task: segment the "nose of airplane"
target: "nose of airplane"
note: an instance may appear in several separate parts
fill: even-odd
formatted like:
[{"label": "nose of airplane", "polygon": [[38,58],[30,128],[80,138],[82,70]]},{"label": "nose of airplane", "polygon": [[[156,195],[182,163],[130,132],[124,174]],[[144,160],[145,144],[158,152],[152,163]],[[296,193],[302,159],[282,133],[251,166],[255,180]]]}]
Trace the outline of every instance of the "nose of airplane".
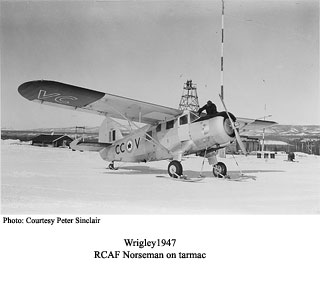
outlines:
[{"label": "nose of airplane", "polygon": [[235,133],[232,127],[232,125],[229,119],[227,117],[224,121],[224,128],[226,132],[230,137],[234,137],[235,135]]}]

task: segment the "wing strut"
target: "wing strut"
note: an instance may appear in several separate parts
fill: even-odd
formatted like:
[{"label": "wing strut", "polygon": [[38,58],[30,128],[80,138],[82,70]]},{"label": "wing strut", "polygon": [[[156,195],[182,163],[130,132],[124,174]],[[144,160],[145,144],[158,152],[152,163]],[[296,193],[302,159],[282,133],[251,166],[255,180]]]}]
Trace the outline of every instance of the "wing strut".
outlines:
[{"label": "wing strut", "polygon": [[[127,120],[131,128],[132,128],[132,125],[136,127],[137,129],[141,129],[135,123],[129,119],[123,114],[119,111],[113,107],[109,105],[109,107],[117,113],[118,113],[126,120]],[[148,138],[150,138],[149,142],[152,141],[154,145],[162,147],[162,148],[170,154],[173,155],[173,153],[172,152],[157,141],[150,135],[146,132],[146,136],[147,134]],[[139,117],[141,117],[141,110],[139,113]]]}]

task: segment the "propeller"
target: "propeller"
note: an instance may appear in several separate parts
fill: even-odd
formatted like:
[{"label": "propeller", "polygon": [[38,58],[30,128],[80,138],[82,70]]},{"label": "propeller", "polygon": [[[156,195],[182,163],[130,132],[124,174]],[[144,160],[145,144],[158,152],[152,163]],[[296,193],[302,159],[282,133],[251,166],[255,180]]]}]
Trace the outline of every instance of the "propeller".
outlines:
[{"label": "propeller", "polygon": [[243,153],[247,156],[247,152],[239,134],[238,130],[237,130],[235,125],[228,111],[222,96],[219,93],[219,96],[223,105],[230,122],[233,129],[235,133],[236,139]]}]

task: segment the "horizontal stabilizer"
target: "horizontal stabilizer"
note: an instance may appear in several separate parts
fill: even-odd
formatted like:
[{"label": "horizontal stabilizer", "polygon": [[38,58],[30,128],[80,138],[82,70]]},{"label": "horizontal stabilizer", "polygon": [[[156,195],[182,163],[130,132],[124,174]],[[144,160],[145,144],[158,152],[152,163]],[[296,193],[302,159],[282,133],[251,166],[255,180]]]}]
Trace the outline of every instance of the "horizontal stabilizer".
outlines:
[{"label": "horizontal stabilizer", "polygon": [[70,148],[73,150],[82,151],[91,151],[98,152],[104,148],[105,148],[111,145],[112,144],[107,143],[89,142],[81,142],[82,138],[79,138],[75,140],[70,144]]}]

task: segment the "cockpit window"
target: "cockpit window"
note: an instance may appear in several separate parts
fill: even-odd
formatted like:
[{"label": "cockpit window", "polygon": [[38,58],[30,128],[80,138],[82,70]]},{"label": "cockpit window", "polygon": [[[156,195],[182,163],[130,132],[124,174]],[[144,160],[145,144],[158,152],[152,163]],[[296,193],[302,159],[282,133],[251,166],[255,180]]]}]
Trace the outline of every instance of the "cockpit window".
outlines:
[{"label": "cockpit window", "polygon": [[200,117],[194,112],[190,112],[190,121],[191,123],[198,119]]},{"label": "cockpit window", "polygon": [[180,119],[180,125],[183,125],[188,123],[188,115],[183,115],[185,116],[181,116]]},{"label": "cockpit window", "polygon": [[166,129],[170,129],[174,127],[174,120],[170,120],[172,121],[168,121],[166,124]]}]

